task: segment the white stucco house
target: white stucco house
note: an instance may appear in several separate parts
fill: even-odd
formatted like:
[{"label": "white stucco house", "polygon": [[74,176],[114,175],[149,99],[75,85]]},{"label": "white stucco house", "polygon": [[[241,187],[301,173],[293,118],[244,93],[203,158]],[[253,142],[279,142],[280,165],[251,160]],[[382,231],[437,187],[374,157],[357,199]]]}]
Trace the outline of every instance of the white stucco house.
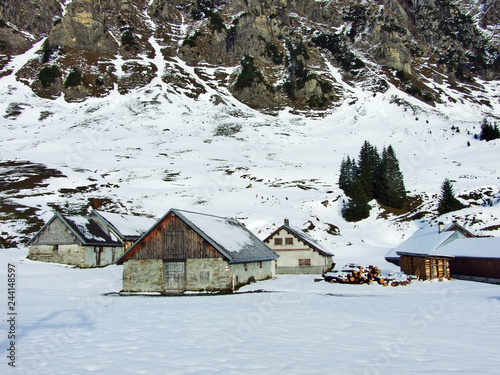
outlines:
[{"label": "white stucco house", "polygon": [[279,255],[279,257],[276,262],[276,274],[319,274],[330,271],[334,267],[333,258],[334,254],[330,252],[327,248],[299,228],[291,225],[286,218],[284,224],[268,236],[263,242]]}]

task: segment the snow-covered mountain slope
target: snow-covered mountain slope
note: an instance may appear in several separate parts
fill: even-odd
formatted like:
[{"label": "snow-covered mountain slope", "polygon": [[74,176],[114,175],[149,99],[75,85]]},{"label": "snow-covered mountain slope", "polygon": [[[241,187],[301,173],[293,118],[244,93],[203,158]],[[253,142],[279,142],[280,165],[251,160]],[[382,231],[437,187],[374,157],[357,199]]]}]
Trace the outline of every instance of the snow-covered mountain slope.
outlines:
[{"label": "snow-covered mountain slope", "polygon": [[[90,205],[106,210],[159,217],[172,207],[237,217],[263,238],[287,217],[293,224],[310,230],[312,235],[329,246],[339,262],[355,260],[381,262],[384,254],[425,223],[418,220],[436,219],[437,196],[444,178],[452,180],[457,195],[468,207],[441,219],[457,220],[479,235],[499,235],[500,205],[493,197],[500,190],[499,141],[483,142],[474,138],[485,118],[494,123],[500,116],[500,87],[497,80],[484,81],[477,77],[471,82],[459,82],[434,69],[432,61],[425,58],[411,66],[414,79],[419,71],[426,87],[439,94],[439,100],[426,102],[411,90],[412,96],[404,91],[417,81],[371,61],[361,47],[368,34],[368,27],[352,46],[367,64],[356,76],[349,73],[334,60],[308,43],[309,53],[319,53],[309,61],[296,43],[292,49],[310,69],[314,64],[330,80],[339,96],[324,109],[278,106],[269,111],[252,109],[237,99],[231,82],[242,70],[234,61],[220,64],[193,63],[181,39],[198,27],[208,31],[212,18],[191,23],[186,8],[164,24],[145,11],[161,3],[156,1],[135,6],[132,11],[140,15],[135,24],[145,32],[135,52],[122,48],[106,61],[117,80],[109,82],[107,95],[77,99],[80,88],[71,86],[51,99],[43,99],[32,85],[37,79],[25,74],[27,67],[40,61],[41,53],[47,49],[45,34],[24,53],[9,55],[0,72],[0,204],[0,222],[1,246],[8,247],[24,243],[50,216],[53,208],[76,213],[86,213]],[[398,156],[411,203],[406,211],[388,212],[372,201],[371,217],[356,224],[345,222],[340,215],[344,195],[337,185],[340,162],[347,154],[355,158],[365,139],[380,149],[391,144]],[[48,38],[57,38],[59,27],[68,28],[72,24],[63,17],[81,21],[74,7],[92,3],[84,0],[64,3],[73,10],[63,13],[61,26],[57,21]],[[338,18],[344,20],[344,28],[356,26],[355,16],[362,8],[346,2],[341,5],[357,12]],[[315,35],[307,26],[317,15],[309,19],[293,15],[290,20]],[[130,64],[149,67],[140,74],[156,73],[142,81]],[[260,17],[236,24],[240,33]],[[165,56],[167,38],[177,50]],[[263,100],[254,84],[252,102]],[[222,9],[229,14],[236,12],[228,2]],[[66,53],[51,61],[60,63],[72,53]],[[213,29],[211,34],[207,31],[201,39],[218,35]],[[333,3],[325,4],[323,11],[332,11]],[[283,28],[297,37],[298,29]],[[9,32],[13,25],[4,24],[3,32]],[[118,29],[111,28],[102,32],[114,34]],[[135,84],[125,84],[130,77],[135,77]],[[397,32],[385,25],[386,32]]]},{"label": "snow-covered mountain slope", "polygon": [[[500,205],[481,206],[483,193],[494,194],[500,190],[499,141],[484,142],[474,139],[484,118],[494,121],[500,114],[498,94],[500,87],[496,81],[480,82],[482,93],[493,105],[483,105],[464,99],[467,95],[443,84],[441,88],[455,100],[432,107],[390,86],[386,92],[375,94],[361,85],[343,82],[347,100],[329,111],[300,113],[287,107],[273,116],[249,108],[201,79],[196,82],[206,91],[196,99],[160,80],[151,85],[121,95],[116,91],[104,98],[92,98],[80,103],[42,99],[34,95],[28,87],[16,80],[15,74],[36,51],[36,47],[11,62],[12,73],[0,79],[1,114],[0,169],[3,179],[1,232],[6,245],[25,241],[41,223],[33,218],[48,219],[53,207],[75,212],[86,212],[89,203],[106,210],[148,215],[159,217],[172,207],[190,209],[241,219],[262,238],[286,218],[294,224],[311,230],[311,234],[331,247],[339,261],[373,255],[376,260],[422,225],[416,218],[434,218],[441,183],[446,177],[453,181],[457,195],[466,197],[471,206],[448,217],[460,221],[478,234],[497,235],[500,222]],[[337,185],[340,160],[348,154],[355,157],[365,139],[380,149],[391,144],[396,151],[415,210],[403,217],[387,216],[375,203],[370,218],[355,224],[345,222],[341,216],[342,192]],[[194,69],[177,59],[170,63],[188,72]],[[205,68],[206,74],[216,74],[220,68]],[[331,234],[336,226],[340,229],[340,237]],[[27,177],[30,173],[37,176],[37,182]],[[332,74],[341,74],[331,66]]]}]

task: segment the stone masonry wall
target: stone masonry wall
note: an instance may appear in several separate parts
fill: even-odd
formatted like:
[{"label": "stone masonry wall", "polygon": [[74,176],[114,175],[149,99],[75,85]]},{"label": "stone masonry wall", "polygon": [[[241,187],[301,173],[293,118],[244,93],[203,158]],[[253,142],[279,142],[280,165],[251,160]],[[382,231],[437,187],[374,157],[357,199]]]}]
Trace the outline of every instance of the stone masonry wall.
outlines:
[{"label": "stone masonry wall", "polygon": [[153,260],[129,260],[124,263],[123,268],[123,291],[128,292],[164,292],[165,290],[164,269],[163,260],[159,259],[155,259]]},{"label": "stone masonry wall", "polygon": [[226,269],[228,262],[221,258],[209,258],[207,259],[188,259],[186,265],[186,270],[187,282],[186,289],[192,291],[215,290],[224,290],[232,288],[232,273]]},{"label": "stone masonry wall", "polygon": [[251,281],[256,281],[268,279],[275,277],[275,260],[268,261],[231,264],[230,269],[234,277],[234,288],[248,283]]}]

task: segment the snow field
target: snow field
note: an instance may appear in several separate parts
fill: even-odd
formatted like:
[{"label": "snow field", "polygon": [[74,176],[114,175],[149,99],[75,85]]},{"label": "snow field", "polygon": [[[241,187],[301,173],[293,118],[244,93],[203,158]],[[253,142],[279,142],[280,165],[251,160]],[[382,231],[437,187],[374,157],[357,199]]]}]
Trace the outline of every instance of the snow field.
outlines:
[{"label": "snow field", "polygon": [[[436,282],[413,282],[410,286],[393,288],[377,285],[344,285],[313,281],[313,276],[280,276],[276,279],[252,284],[231,295],[170,297],[135,296],[125,297],[104,294],[120,291],[121,285],[121,266],[114,266],[98,269],[80,269],[26,260],[27,250],[0,250],[0,280],[6,280],[7,263],[15,263],[17,271],[17,366],[14,370],[3,363],[9,374],[115,374],[117,370],[124,374],[315,374],[323,373],[340,374],[355,372],[366,374],[421,374],[428,373],[453,374],[496,374],[500,363],[500,286],[462,281]],[[6,347],[7,340],[3,329],[2,347]],[[262,293],[243,293],[264,289]]]}]

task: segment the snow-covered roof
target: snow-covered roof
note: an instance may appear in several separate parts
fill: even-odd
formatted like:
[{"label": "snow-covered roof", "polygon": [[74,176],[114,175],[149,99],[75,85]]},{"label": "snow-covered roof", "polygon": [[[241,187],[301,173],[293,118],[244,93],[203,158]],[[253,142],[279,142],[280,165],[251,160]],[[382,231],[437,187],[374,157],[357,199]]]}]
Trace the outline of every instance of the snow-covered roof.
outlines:
[{"label": "snow-covered roof", "polygon": [[500,238],[478,238],[480,237],[469,238],[467,231],[463,232],[467,235],[462,234],[463,230],[455,224],[451,224],[440,229],[438,226],[431,226],[423,228],[419,230],[395,249],[391,249],[387,254],[385,259],[390,261],[401,255],[426,256],[465,257],[490,258],[500,258]]},{"label": "snow-covered roof", "polygon": [[463,257],[486,258],[500,258],[500,238],[494,237],[488,237],[484,238],[466,238],[458,239],[443,246],[440,250],[443,254],[452,257]]},{"label": "snow-covered roof", "polygon": [[111,239],[96,223],[88,218],[80,216],[72,215],[63,216],[67,225],[68,225],[74,230],[78,232],[87,244],[92,243],[112,243],[116,242]]},{"label": "snow-covered roof", "polygon": [[325,254],[325,255],[329,255],[333,256],[334,254],[322,244],[317,241],[311,236],[307,233],[303,231],[303,230],[295,226],[288,226],[284,225],[293,233],[301,240],[317,250],[318,251]]},{"label": "snow-covered roof", "polygon": [[141,236],[157,223],[157,219],[140,216],[129,215],[113,213],[110,213],[98,210],[93,210],[93,213],[101,217],[109,223],[122,237],[127,238],[125,237],[137,238]]},{"label": "snow-covered roof", "polygon": [[210,243],[233,263],[262,260],[268,260],[277,259],[278,255],[271,250],[258,238],[236,219],[223,217],[188,211],[173,209],[170,211],[175,213]]},{"label": "snow-covered roof", "polygon": [[456,233],[452,231],[439,231],[438,227],[428,227],[421,229],[396,248],[396,253],[399,255],[411,254],[412,255],[420,255],[424,256],[429,255],[434,252],[454,235]]},{"label": "snow-covered roof", "polygon": [[84,246],[123,246],[121,242],[116,241],[103,231],[97,223],[90,219],[85,217],[73,215],[64,215],[59,212],[55,212],[54,216],[47,222],[27,244],[29,245],[55,220],[59,219],[81,242]]},{"label": "snow-covered roof", "polygon": [[271,260],[277,259],[278,255],[269,248],[258,238],[236,219],[217,216],[189,211],[174,209],[170,209],[157,223],[157,224],[141,237],[117,262],[119,265],[131,253],[135,251],[137,244],[168,216],[173,213],[208,242],[232,263],[238,263]]}]

